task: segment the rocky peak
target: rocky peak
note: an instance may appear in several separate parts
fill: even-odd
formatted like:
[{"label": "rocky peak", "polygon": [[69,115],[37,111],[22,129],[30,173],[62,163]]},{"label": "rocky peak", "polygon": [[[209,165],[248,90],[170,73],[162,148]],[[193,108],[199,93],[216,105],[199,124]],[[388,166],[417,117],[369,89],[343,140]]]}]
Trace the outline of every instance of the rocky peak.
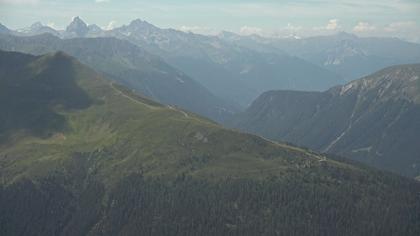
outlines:
[{"label": "rocky peak", "polygon": [[32,29],[38,29],[43,27],[42,23],[40,22],[36,22],[34,23],[29,27]]},{"label": "rocky peak", "polygon": [[73,21],[67,26],[66,31],[70,33],[74,33],[77,36],[84,36],[89,30],[89,29],[86,23],[77,16],[78,17],[73,18]]},{"label": "rocky peak", "polygon": [[128,27],[130,28],[137,29],[137,30],[140,29],[158,29],[153,25],[151,24],[146,21],[144,21],[140,19],[135,19],[137,20],[134,20],[130,23]]}]

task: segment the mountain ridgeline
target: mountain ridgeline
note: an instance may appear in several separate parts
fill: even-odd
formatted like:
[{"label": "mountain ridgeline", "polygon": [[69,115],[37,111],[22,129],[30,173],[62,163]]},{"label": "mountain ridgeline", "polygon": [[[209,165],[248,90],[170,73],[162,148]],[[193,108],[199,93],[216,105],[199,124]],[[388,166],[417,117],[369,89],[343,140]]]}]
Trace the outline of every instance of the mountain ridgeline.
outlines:
[{"label": "mountain ridgeline", "polygon": [[39,55],[58,51],[62,51],[77,58],[82,62],[88,65],[107,76],[111,79],[150,98],[169,105],[175,105],[220,122],[225,120],[233,114],[238,111],[239,107],[231,104],[215,96],[204,87],[182,72],[169,65],[160,58],[151,54],[144,50],[126,41],[113,38],[76,38],[63,40],[49,34],[45,34],[28,37],[23,37],[4,34],[0,34],[0,49],[12,51],[17,51]]},{"label": "mountain ridgeline", "polygon": [[56,30],[38,22],[29,27],[17,31],[11,30],[4,26],[0,26],[0,33],[22,36],[30,36],[48,33],[64,39],[75,38],[85,38],[112,37],[126,40],[162,58],[171,65],[186,73],[217,96],[226,101],[246,107],[260,94],[268,90],[290,90],[321,91],[333,86],[365,76],[385,67],[399,64],[420,63],[420,44],[408,42],[395,38],[365,37],[359,37],[353,34],[342,32],[332,35],[303,38],[296,37],[276,38],[268,38],[255,35],[238,35],[234,33],[225,31],[215,36],[202,35],[171,29],[163,29],[140,19],[133,20],[130,24],[108,30],[104,30],[94,24],[87,25],[80,17],[75,17],[65,30]]},{"label": "mountain ridgeline", "polygon": [[350,81],[370,74],[376,71],[392,65],[420,63],[420,44],[408,42],[395,38],[365,37],[359,37],[353,34],[341,32],[334,35],[310,37],[306,38],[264,38],[256,35],[244,36],[223,32],[219,37],[230,42],[263,52],[274,52],[279,55],[286,53],[298,57],[328,70],[338,75],[346,81]]},{"label": "mountain ridgeline", "polygon": [[[420,63],[420,45],[393,38],[379,38],[359,37],[355,35],[343,32],[332,35],[304,38],[267,38],[256,35],[239,35],[229,32],[222,32],[215,36],[202,35],[171,29],[163,29],[140,19],[133,20],[130,24],[108,30],[104,30],[94,24],[88,25],[80,17],[75,17],[65,30],[56,30],[38,22],[29,27],[16,31],[8,29],[4,26],[0,28],[0,34],[6,34],[20,36],[32,36],[47,33],[57,36],[63,39],[80,38],[98,38],[109,37],[121,39],[132,43],[149,52],[162,58],[172,66],[183,72],[199,83],[224,102],[216,102],[219,114],[210,117],[223,122],[226,118],[220,118],[220,113],[231,113],[241,107],[247,107],[257,96],[268,90],[285,90],[322,91],[329,88],[364,76],[391,65],[414,63]],[[166,103],[166,99],[159,100]],[[146,95],[145,90],[140,91]],[[176,104],[189,109],[181,104]],[[160,98],[155,95],[154,99]],[[17,51],[19,46],[15,45]]]},{"label": "mountain ridgeline", "polygon": [[282,140],[311,148],[318,151],[334,153],[384,169],[390,170],[411,177],[420,176],[420,64],[389,67],[364,78],[321,92],[271,91],[263,94],[244,112],[235,117],[233,126],[277,140]]},{"label": "mountain ridgeline", "polygon": [[61,52],[39,56],[0,51],[0,103],[3,110],[0,114],[1,125],[0,154],[0,235],[300,235],[304,234],[319,235],[418,235],[420,231],[420,186],[416,181],[340,161],[307,150],[284,144],[271,142],[256,136],[225,129],[214,123],[188,112],[152,101],[104,78],[75,59]]},{"label": "mountain ridgeline", "polygon": [[172,65],[190,75],[219,97],[232,101],[245,107],[261,93],[273,88],[284,89],[313,90],[322,90],[340,83],[341,79],[333,73],[299,58],[291,56],[286,53],[279,54],[267,52],[261,52],[226,41],[214,36],[206,36],[169,29],[161,29],[145,21],[138,19],[127,25],[105,32],[106,35],[127,40],[163,58]]},{"label": "mountain ridgeline", "polygon": [[[134,20],[129,24],[109,30],[101,30],[97,25],[88,25],[76,16],[65,30],[56,30],[50,33],[64,39],[75,38],[90,38],[111,37],[128,41],[155,55],[159,56],[172,66],[185,73],[207,88],[211,93],[224,100],[242,107],[246,107],[261,93],[271,89],[323,90],[342,82],[341,78],[333,73],[321,67],[285,53],[262,52],[227,41],[215,36],[207,36],[184,32],[172,29],[162,29],[139,19]],[[33,26],[19,32],[10,31],[9,34],[21,36],[31,36],[43,33],[53,29],[46,26],[42,28]],[[35,32],[39,29],[39,33]]]}]

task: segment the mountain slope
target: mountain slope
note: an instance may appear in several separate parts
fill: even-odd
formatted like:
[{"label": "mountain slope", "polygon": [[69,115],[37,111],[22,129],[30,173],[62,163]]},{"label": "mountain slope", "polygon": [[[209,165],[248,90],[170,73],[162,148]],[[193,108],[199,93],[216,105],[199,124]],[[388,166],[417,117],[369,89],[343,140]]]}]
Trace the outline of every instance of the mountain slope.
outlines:
[{"label": "mountain slope", "polygon": [[111,38],[79,38],[63,40],[47,34],[29,37],[18,37],[10,35],[4,35],[0,36],[0,49],[18,51],[36,54],[37,55],[60,50],[76,57],[84,63],[103,73],[107,74],[111,79],[145,95],[166,104],[175,105],[218,121],[222,121],[235,112],[237,108],[216,97],[202,86],[183,73],[173,68],[157,57],[128,42]]},{"label": "mountain slope", "polygon": [[244,106],[248,106],[250,102],[263,92],[273,88],[282,89],[313,90],[322,90],[341,83],[341,79],[334,74],[320,67],[295,57],[284,54],[280,55],[270,52],[261,52],[233,44],[214,36],[207,36],[188,33],[171,29],[161,29],[145,21],[137,19],[133,21],[128,25],[116,28],[110,31],[106,31],[105,35],[127,40],[163,58],[169,63],[190,75],[216,95]]},{"label": "mountain slope", "polygon": [[[11,129],[11,132],[2,132],[2,140],[7,144],[3,150],[9,154],[43,147],[38,152],[50,152],[49,148],[61,150],[56,158],[67,158],[68,153],[81,152],[86,148],[100,149],[105,148],[113,151],[114,158],[125,156],[119,166],[135,171],[139,166],[125,165],[130,162],[145,158],[142,163],[145,173],[152,175],[159,174],[172,175],[185,172],[204,176],[210,173],[205,169],[229,159],[253,162],[259,160],[254,158],[269,158],[263,154],[272,152],[270,158],[257,164],[263,168],[273,162],[294,161],[319,160],[321,157],[306,151],[284,145],[271,143],[256,137],[225,130],[215,123],[171,106],[165,106],[142,97],[121,86],[103,79],[91,69],[87,68],[74,59],[61,52],[38,57],[11,52],[1,52],[2,75],[2,103],[6,110],[2,115],[4,130]],[[49,161],[56,162],[55,158],[45,158],[46,163],[36,161],[37,156],[34,152],[19,153],[20,159],[6,158],[6,161],[16,161],[26,164],[35,161],[25,171],[21,170],[21,177],[30,175]],[[169,172],[165,170],[188,156],[200,159],[212,159],[211,163],[204,162],[200,169],[175,168]],[[255,170],[254,165],[218,170],[225,175],[241,175],[249,169]],[[14,169],[15,165],[7,165],[1,175],[8,180],[8,168]],[[47,133],[30,132],[37,125]],[[44,119],[44,115],[52,118],[61,116],[61,119]],[[280,155],[286,159],[276,159],[272,155]],[[113,174],[106,174],[103,178],[112,178]],[[271,174],[267,171],[262,176]],[[28,163],[23,162],[28,157]],[[261,174],[255,172],[255,177]],[[19,118],[26,122],[19,122]],[[67,151],[65,145],[69,145]],[[125,172],[113,172],[120,174]],[[261,145],[262,149],[256,148]]]},{"label": "mountain slope", "polygon": [[[7,121],[0,145],[0,234],[5,235],[261,235],[285,234],[340,235],[392,234],[415,235],[419,233],[420,185],[413,181],[327,158],[318,154],[291,146],[270,142],[255,136],[224,129],[216,124],[189,113],[148,100],[104,79],[96,73],[62,52],[39,57],[0,51],[0,78],[2,91],[12,91],[0,101],[6,112],[0,113],[0,119]],[[33,127],[43,132],[33,132]]]},{"label": "mountain slope", "polygon": [[315,92],[277,91],[268,92],[260,96],[247,111],[237,117],[234,126],[272,138],[302,145],[321,151],[335,153],[385,169],[394,171],[412,177],[420,175],[420,151],[419,147],[420,133],[420,65],[414,64],[387,68],[369,76],[352,82],[344,86],[335,87],[323,93]]}]

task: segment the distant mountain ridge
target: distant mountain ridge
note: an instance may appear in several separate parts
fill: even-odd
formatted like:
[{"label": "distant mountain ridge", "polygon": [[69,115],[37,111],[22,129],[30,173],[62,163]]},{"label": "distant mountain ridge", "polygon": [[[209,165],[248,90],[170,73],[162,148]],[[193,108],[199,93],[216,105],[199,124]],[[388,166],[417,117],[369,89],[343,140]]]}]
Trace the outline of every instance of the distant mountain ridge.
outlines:
[{"label": "distant mountain ridge", "polygon": [[87,24],[78,17],[75,17],[71,23],[67,26],[66,31],[67,33],[72,34],[73,34],[73,37],[83,37],[86,35],[89,30]]},{"label": "distant mountain ridge", "polygon": [[41,22],[35,22],[29,27],[21,29],[14,33],[15,35],[26,36],[30,36],[43,34],[47,33],[51,34],[55,36],[60,36],[60,32],[48,26],[43,25]]},{"label": "distant mountain ridge", "polygon": [[286,141],[309,147],[320,151],[334,153],[373,165],[377,167],[393,171],[412,177],[420,176],[420,64],[389,67],[364,78],[351,82],[346,85],[335,87],[325,92],[272,91],[263,94],[255,101],[253,105],[235,119],[234,126],[251,132],[260,134],[273,139]]},{"label": "distant mountain ridge", "polygon": [[269,52],[259,52],[252,49],[231,43],[214,36],[207,36],[194,34],[171,29],[161,29],[145,21],[137,19],[133,21],[128,25],[113,29],[106,35],[128,40],[163,58],[171,64],[190,75],[219,97],[232,101],[245,107],[255,98],[264,91],[275,88],[306,90],[321,90],[340,83],[341,79],[334,74],[298,58],[290,56],[285,53],[281,55]]},{"label": "distant mountain ridge", "polygon": [[[260,93],[271,89],[317,91],[321,91],[333,86],[362,77],[385,67],[399,64],[420,63],[420,45],[392,38],[362,38],[352,34],[341,32],[334,35],[303,38],[290,37],[286,38],[266,38],[256,35],[243,36],[228,32],[222,32],[216,36],[207,36],[184,32],[172,29],[161,29],[145,21],[138,19],[134,20],[129,24],[109,30],[104,30],[96,25],[87,25],[79,17],[75,17],[67,30],[54,30],[43,26],[39,33],[32,32],[25,35],[31,35],[49,32],[63,38],[86,37],[114,37],[127,40],[163,58],[169,63],[191,76],[217,96],[247,107]],[[76,33],[71,30],[78,27],[80,32]]]},{"label": "distant mountain ridge", "polygon": [[339,75],[347,81],[350,81],[372,73],[378,70],[389,66],[403,64],[420,63],[420,44],[406,42],[395,38],[363,37],[359,37],[353,34],[341,32],[334,35],[310,37],[301,39],[289,38],[283,38],[273,39],[256,36],[230,36],[222,34],[218,36],[241,45],[246,45],[255,49],[264,51],[269,50],[276,52],[286,53],[306,60],[331,71]]},{"label": "distant mountain ridge", "polygon": [[163,60],[132,44],[126,41],[113,38],[73,38],[63,40],[50,35],[46,34],[28,37],[21,37],[9,35],[0,35],[0,49],[5,50],[26,52],[39,55],[60,50],[78,58],[84,63],[105,74],[114,80],[149,97],[157,100],[166,104],[175,105],[218,121],[222,121],[236,112],[238,108],[216,97],[205,88],[183,73],[167,64]]},{"label": "distant mountain ridge", "polygon": [[[108,30],[93,29],[76,16],[65,31],[60,31],[60,37],[64,38],[85,37],[112,37],[127,40],[162,58],[170,64],[192,77],[218,97],[227,100],[245,107],[261,93],[273,88],[280,89],[315,90],[320,91],[343,82],[338,76],[318,66],[296,57],[290,56],[286,53],[261,52],[253,49],[232,43],[215,36],[207,36],[184,32],[172,29],[162,29],[139,19],[133,20],[130,24]],[[73,28],[81,30],[78,34]]]}]

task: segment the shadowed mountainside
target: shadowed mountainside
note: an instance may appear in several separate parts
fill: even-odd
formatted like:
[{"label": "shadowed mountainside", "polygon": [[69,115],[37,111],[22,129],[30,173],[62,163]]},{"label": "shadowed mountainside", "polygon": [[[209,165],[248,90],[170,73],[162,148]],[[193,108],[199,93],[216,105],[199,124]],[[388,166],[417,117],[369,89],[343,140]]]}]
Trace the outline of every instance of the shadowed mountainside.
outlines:
[{"label": "shadowed mountainside", "polygon": [[412,177],[420,175],[420,142],[420,64],[390,67],[366,77],[343,86],[339,86],[323,92],[270,91],[260,96],[248,110],[234,118],[233,126],[278,140],[288,141],[320,151],[334,153],[361,161],[380,168],[389,170]]}]

